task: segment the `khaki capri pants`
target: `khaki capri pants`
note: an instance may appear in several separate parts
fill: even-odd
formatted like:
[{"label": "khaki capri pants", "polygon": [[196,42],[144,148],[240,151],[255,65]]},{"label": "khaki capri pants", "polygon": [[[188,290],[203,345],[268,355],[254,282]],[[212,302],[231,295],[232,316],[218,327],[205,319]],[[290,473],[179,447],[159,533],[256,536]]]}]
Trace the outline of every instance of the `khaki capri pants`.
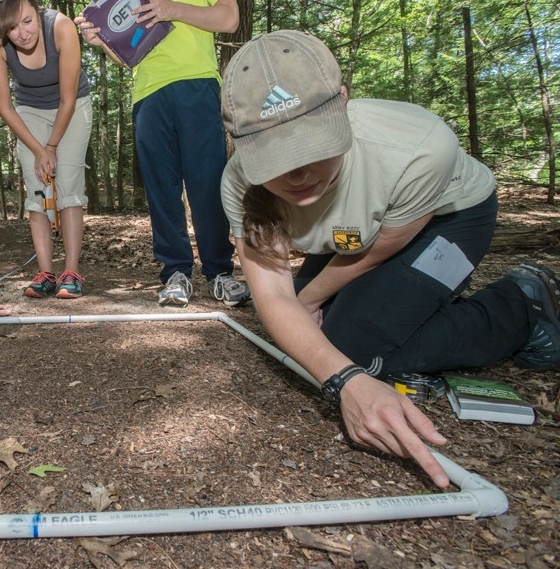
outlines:
[{"label": "khaki capri pants", "polygon": [[[77,99],[74,113],[66,131],[56,148],[57,164],[55,182],[57,194],[57,207],[59,211],[69,207],[82,207],[88,204],[88,199],[85,193],[85,158],[92,126],[92,104],[89,96]],[[35,172],[35,156],[25,145],[18,140],[17,147],[18,158],[21,165],[27,194],[24,207],[28,211],[32,211],[46,214],[43,207],[42,196],[34,192],[42,192],[44,185],[37,178]],[[45,145],[49,140],[58,109],[39,109],[28,106],[18,106],[16,110],[30,131],[41,144]]]}]

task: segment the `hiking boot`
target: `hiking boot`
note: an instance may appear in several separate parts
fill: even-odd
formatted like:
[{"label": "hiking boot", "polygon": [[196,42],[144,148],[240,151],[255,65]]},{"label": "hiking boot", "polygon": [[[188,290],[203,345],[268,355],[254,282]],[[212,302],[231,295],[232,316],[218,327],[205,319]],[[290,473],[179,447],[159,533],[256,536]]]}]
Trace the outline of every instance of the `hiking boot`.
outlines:
[{"label": "hiking boot", "polygon": [[24,295],[31,298],[43,298],[54,293],[56,289],[56,276],[51,272],[39,271],[32,281],[24,291]]},{"label": "hiking boot", "polygon": [[211,297],[219,301],[222,301],[226,306],[231,307],[239,305],[245,302],[251,298],[251,294],[246,284],[236,280],[232,275],[223,274],[217,276],[208,282],[208,290]]},{"label": "hiking boot", "polygon": [[560,322],[559,318],[560,306],[560,281],[551,269],[532,264],[523,264],[508,273],[507,277],[513,280],[521,289],[527,297],[534,301],[532,304],[539,317],[528,341],[514,356],[514,361],[518,367],[544,370],[560,367]]},{"label": "hiking boot", "polygon": [[184,274],[178,271],[177,271],[167,281],[163,290],[159,294],[159,304],[162,306],[170,305],[187,306],[192,295],[193,289],[190,279]]},{"label": "hiking boot", "polygon": [[63,299],[74,299],[82,296],[82,285],[85,280],[85,278],[77,273],[66,269],[59,277],[57,281],[57,289],[56,298]]}]

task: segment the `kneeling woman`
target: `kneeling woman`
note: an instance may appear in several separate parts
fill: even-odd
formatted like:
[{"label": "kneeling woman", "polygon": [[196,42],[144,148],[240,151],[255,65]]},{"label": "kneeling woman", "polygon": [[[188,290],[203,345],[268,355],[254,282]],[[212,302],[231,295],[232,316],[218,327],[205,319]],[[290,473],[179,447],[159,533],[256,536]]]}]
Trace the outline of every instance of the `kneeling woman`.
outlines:
[{"label": "kneeling woman", "polygon": [[[435,445],[446,442],[426,415],[382,380],[400,373],[434,373],[442,370],[486,366],[512,354],[519,366],[546,369],[560,365],[559,281],[550,269],[528,265],[513,270],[506,277],[465,299],[459,296],[488,249],[495,225],[497,207],[494,178],[488,168],[462,151],[455,135],[440,118],[414,104],[377,100],[346,100],[339,67],[327,47],[314,37],[297,31],[278,31],[252,39],[236,53],[225,71],[222,93],[223,115],[236,147],[222,178],[222,199],[231,224],[240,260],[261,320],[278,345],[322,384],[326,399],[340,405],[349,434],[356,441],[400,456],[413,457],[440,487],[449,484],[446,475],[420,437]],[[290,247],[308,253],[294,283],[289,260]]]}]

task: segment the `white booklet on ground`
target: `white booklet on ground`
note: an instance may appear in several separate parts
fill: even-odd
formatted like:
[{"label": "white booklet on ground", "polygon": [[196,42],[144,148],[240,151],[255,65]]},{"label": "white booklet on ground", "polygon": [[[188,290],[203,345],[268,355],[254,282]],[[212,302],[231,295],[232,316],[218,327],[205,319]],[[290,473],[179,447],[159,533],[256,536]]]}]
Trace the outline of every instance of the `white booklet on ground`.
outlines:
[{"label": "white booklet on ground", "polygon": [[535,415],[532,405],[519,395],[511,385],[498,380],[481,377],[473,377],[456,374],[446,374],[445,379],[447,386],[447,396],[453,410],[459,419],[466,420],[477,420],[530,425],[535,422]]}]

